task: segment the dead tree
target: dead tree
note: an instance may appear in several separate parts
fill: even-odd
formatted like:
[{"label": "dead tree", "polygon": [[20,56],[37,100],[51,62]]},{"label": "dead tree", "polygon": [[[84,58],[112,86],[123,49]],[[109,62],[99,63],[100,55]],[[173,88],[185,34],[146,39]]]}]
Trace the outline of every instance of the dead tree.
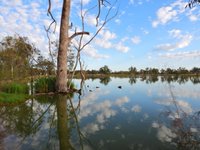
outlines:
[{"label": "dead tree", "polygon": [[[72,77],[73,79],[74,73],[79,63],[80,70],[82,70],[82,65],[80,55],[81,57],[80,53],[86,46],[90,44],[107,23],[117,15],[117,11],[113,14],[111,16],[111,9],[112,11],[116,2],[112,5],[106,0],[97,0],[97,4],[93,6],[89,9],[87,11],[83,11],[83,1],[81,0],[80,6],[81,4],[81,31],[77,31],[76,27],[74,33],[75,34],[69,35],[69,31],[71,27],[70,24],[70,16],[71,4],[71,0],[63,0],[62,13],[61,17],[59,43],[58,53],[57,60],[57,66],[56,85],[56,89],[58,93],[65,93],[69,92],[69,89],[67,85],[68,80],[70,80],[68,75],[67,60],[67,54],[70,46],[74,41],[73,39],[77,38],[76,39],[77,44],[73,44],[76,50],[77,50],[76,61],[73,70]],[[89,35],[89,32],[85,31],[85,17],[87,13],[95,8],[97,9],[96,22],[96,27],[98,28],[96,32],[88,41],[84,43],[83,39],[85,35]],[[56,21],[53,16],[51,12],[51,0],[49,0],[49,4],[48,13],[50,16],[52,20],[52,22],[46,30],[48,32],[52,25],[52,24],[56,24]],[[109,5],[109,8],[108,8],[105,16],[101,23],[99,23],[100,17],[101,17],[102,7],[107,7],[105,6]],[[82,78],[84,78],[84,74],[80,71]]]}]

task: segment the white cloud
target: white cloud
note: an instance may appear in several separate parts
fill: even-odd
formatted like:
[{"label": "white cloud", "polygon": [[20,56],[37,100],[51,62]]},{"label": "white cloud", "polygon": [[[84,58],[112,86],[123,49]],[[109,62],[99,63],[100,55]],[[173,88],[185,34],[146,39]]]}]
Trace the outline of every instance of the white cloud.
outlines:
[{"label": "white cloud", "polygon": [[196,10],[196,6],[195,8],[191,9],[190,10],[187,14],[187,16],[191,22],[193,22],[198,21],[200,16],[199,11],[195,13],[193,12]]},{"label": "white cloud", "polygon": [[84,48],[83,53],[84,54],[88,56],[96,59],[100,59],[104,58],[105,59],[110,57],[107,55],[99,54],[97,50],[91,45],[88,45]]},{"label": "white cloud", "polygon": [[[143,4],[144,0],[129,0],[129,4],[133,5],[136,4],[140,5]],[[147,3],[149,0],[146,0]]]},{"label": "white cloud", "polygon": [[169,31],[168,30],[169,35],[175,38],[181,38],[182,37],[181,32],[181,30],[177,29],[173,29]]},{"label": "white cloud", "polygon": [[121,20],[120,19],[116,19],[115,22],[115,23],[120,24],[121,22]]},{"label": "white cloud", "polygon": [[139,36],[135,36],[131,38],[132,43],[134,44],[138,44],[142,41],[141,40]]},{"label": "white cloud", "polygon": [[92,27],[96,26],[97,23],[96,16],[92,15],[87,15],[85,19],[86,20],[86,24],[87,24]]},{"label": "white cloud", "polygon": [[119,43],[115,45],[115,48],[119,51],[125,53],[127,53],[128,52],[130,48],[129,47],[122,44],[122,42],[119,42]]},{"label": "white cloud", "polygon": [[107,30],[103,30],[100,32],[100,36],[101,35],[103,39],[110,40],[115,39],[116,38],[116,34],[111,32],[112,31]]},{"label": "white cloud", "polygon": [[179,41],[175,43],[169,43],[161,44],[156,46],[156,50],[172,51],[176,50],[177,49],[185,48],[185,47],[189,46],[190,42],[191,44],[192,39],[192,35],[188,34],[185,34],[185,35],[181,33],[181,30],[176,29],[170,30],[169,33],[169,35],[174,39]]},{"label": "white cloud", "polygon": [[189,51],[181,52],[171,53],[159,54],[160,57],[169,58],[184,58],[185,59],[190,58],[191,59],[200,57],[200,50],[198,51]]},{"label": "white cloud", "polygon": [[161,24],[163,25],[172,20],[174,20],[177,15],[177,11],[175,10],[172,9],[174,8],[167,6],[169,7],[161,7],[157,12],[157,20],[153,21],[152,26],[155,27],[156,27],[160,24]]},{"label": "white cloud", "polygon": [[106,49],[115,49],[121,52],[125,53],[129,51],[129,47],[125,46],[124,43],[127,39],[123,38],[117,43],[116,42],[116,38],[117,38],[116,34],[108,30],[102,30],[99,35],[101,36],[95,39],[95,44]]},{"label": "white cloud", "polygon": [[163,7],[159,8],[157,12],[156,13],[157,19],[152,22],[152,26],[154,27],[157,27],[159,25],[164,25],[169,22],[172,21],[177,21],[178,19],[178,15],[184,12],[185,10],[186,3],[181,0],[179,0],[173,3],[168,6]]},{"label": "white cloud", "polygon": [[112,48],[114,44],[113,45],[112,40],[116,38],[116,34],[111,32],[112,31],[106,30],[102,30],[99,35],[101,36],[97,38],[96,38],[94,42],[95,42],[95,44],[106,49]]},{"label": "white cloud", "polygon": [[30,5],[24,3],[26,2],[19,0],[14,0],[10,1],[1,1],[0,10],[5,10],[2,8],[6,8],[7,11],[5,11],[2,13],[0,13],[0,21],[1,19],[0,28],[0,34],[4,36],[11,35],[11,36],[15,34],[16,33],[20,35],[21,36],[25,36],[29,38],[30,42],[34,44],[39,49],[40,49],[42,54],[46,56],[48,55],[48,51],[47,46],[48,44],[45,31],[44,30],[44,21],[47,17],[45,8],[42,8],[40,2],[33,2],[29,4]]}]

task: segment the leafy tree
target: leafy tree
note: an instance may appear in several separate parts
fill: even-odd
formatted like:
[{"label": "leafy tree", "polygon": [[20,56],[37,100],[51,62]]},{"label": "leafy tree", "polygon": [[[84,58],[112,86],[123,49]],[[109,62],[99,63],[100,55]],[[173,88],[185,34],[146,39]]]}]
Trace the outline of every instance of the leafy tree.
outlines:
[{"label": "leafy tree", "polygon": [[132,65],[129,69],[129,72],[135,74],[137,73],[137,71],[136,67],[132,67]]},{"label": "leafy tree", "polygon": [[111,71],[107,65],[104,66],[99,69],[99,73],[106,74],[112,73],[111,72]]},{"label": "leafy tree", "polygon": [[43,58],[45,57],[39,56],[37,60],[37,64],[34,66],[39,70],[40,74],[45,75],[53,75],[54,73],[54,66],[53,62],[46,59]]},{"label": "leafy tree", "polygon": [[191,69],[190,72],[196,74],[200,74],[200,68],[196,67],[195,67]]},{"label": "leafy tree", "polygon": [[29,75],[30,73],[30,69],[32,65],[33,60],[35,55],[38,54],[38,51],[33,44],[30,43],[27,37],[22,37],[18,35],[14,35],[16,36],[8,36],[4,38],[3,39],[0,43],[0,66],[1,78],[5,78],[6,77],[11,79],[16,78],[22,78]]}]

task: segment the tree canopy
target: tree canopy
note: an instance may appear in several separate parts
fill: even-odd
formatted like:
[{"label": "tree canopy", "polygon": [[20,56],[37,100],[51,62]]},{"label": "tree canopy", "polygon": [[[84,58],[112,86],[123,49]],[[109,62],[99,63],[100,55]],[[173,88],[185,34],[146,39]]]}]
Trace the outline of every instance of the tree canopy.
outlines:
[{"label": "tree canopy", "polygon": [[32,43],[31,44],[27,37],[22,37],[18,35],[14,35],[16,36],[8,36],[4,38],[3,39],[0,43],[0,78],[5,78],[9,79],[18,78],[22,78],[30,74],[30,72],[29,71],[33,63],[34,57],[35,55],[39,53],[38,51]]}]

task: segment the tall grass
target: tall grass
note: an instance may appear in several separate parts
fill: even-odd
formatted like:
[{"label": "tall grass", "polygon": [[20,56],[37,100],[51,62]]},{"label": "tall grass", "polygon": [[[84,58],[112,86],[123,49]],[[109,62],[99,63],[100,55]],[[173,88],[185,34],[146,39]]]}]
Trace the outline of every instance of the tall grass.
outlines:
[{"label": "tall grass", "polygon": [[[45,78],[47,77],[43,77],[38,79],[37,79],[35,83],[35,92],[38,93],[42,93],[55,92],[56,90],[56,79],[55,77],[51,77]],[[72,82],[70,85],[70,89],[73,89],[75,86]],[[69,83],[68,84],[69,86]]]},{"label": "tall grass", "polygon": [[8,93],[19,94],[28,94],[28,92],[29,88],[27,84],[23,83],[19,83],[13,82],[12,83],[4,84],[1,88],[2,92]]},{"label": "tall grass", "polygon": [[36,93],[40,93],[55,92],[56,91],[55,82],[55,80],[56,82],[55,77],[49,77],[47,78],[44,77],[37,79],[35,83],[35,91]]}]

